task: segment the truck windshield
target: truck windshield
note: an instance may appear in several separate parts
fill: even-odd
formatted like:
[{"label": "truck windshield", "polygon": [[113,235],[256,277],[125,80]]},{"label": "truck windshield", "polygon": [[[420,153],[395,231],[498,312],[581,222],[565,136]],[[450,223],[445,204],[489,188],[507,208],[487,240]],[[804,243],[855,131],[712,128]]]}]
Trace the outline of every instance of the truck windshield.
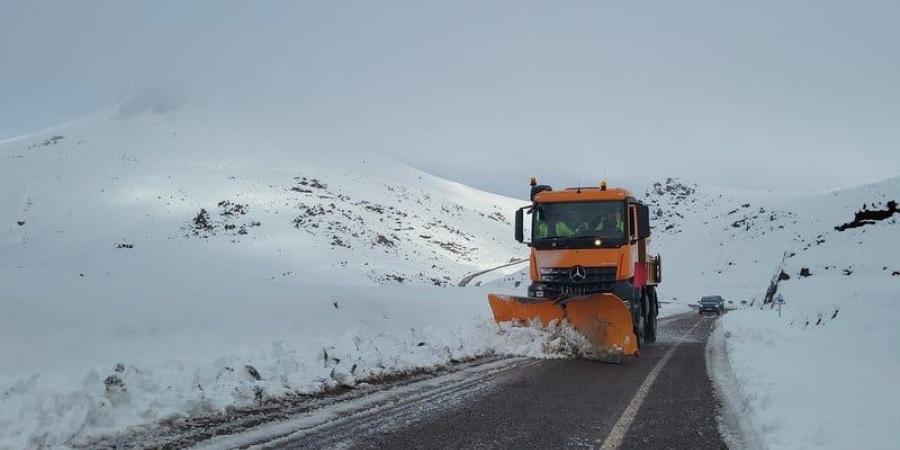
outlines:
[{"label": "truck windshield", "polygon": [[611,245],[619,246],[626,241],[627,224],[626,219],[626,206],[624,201],[597,201],[595,202],[568,202],[539,204],[533,209],[532,240],[536,243],[543,240],[570,240],[580,238],[601,239]]}]

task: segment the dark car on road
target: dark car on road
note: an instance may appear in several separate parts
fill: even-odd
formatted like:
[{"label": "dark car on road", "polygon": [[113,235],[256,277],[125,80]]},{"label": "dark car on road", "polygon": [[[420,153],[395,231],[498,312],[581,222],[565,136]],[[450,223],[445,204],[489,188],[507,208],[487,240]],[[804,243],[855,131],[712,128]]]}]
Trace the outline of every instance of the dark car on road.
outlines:
[{"label": "dark car on road", "polygon": [[724,312],[724,301],[722,297],[717,295],[713,296],[706,296],[702,297],[699,303],[699,313],[702,314],[705,312],[714,312],[718,315]]}]

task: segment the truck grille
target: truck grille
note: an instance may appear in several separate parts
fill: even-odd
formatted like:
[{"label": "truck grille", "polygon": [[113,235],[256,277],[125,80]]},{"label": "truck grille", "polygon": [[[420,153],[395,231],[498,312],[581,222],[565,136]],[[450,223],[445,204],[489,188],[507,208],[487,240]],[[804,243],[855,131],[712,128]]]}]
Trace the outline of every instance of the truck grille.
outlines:
[{"label": "truck grille", "polygon": [[607,292],[607,289],[601,288],[605,285],[594,284],[592,285],[564,285],[558,286],[559,290],[559,294],[569,296],[586,295],[601,292]]},{"label": "truck grille", "polygon": [[584,271],[584,280],[579,282],[573,282],[571,275],[573,267],[563,267],[561,268],[551,268],[548,272],[547,268],[542,270],[541,281],[547,283],[568,285],[563,287],[582,288],[586,285],[612,283],[616,281],[616,277],[617,267],[583,267]]}]

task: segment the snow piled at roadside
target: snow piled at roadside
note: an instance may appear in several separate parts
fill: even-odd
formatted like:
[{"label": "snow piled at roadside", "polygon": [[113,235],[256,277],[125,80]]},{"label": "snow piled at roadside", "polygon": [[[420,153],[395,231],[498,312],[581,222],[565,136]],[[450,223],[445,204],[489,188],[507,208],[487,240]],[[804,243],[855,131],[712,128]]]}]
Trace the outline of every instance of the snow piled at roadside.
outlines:
[{"label": "snow piled at roadside", "polygon": [[[781,315],[769,306],[759,309],[767,281],[758,276],[754,307],[746,307],[725,315],[712,338],[712,354],[724,350],[723,361],[714,361],[711,373],[744,435],[736,438],[748,448],[786,449],[807,448],[896,448],[896,430],[900,429],[900,388],[895,380],[900,364],[900,278],[898,228],[900,216],[839,232],[833,228],[851,220],[854,212],[866,204],[873,210],[900,196],[900,178],[857,188],[814,196],[801,196],[766,208],[790,210],[794,226],[755,242],[758,252],[740,252],[741,245],[732,245],[727,257],[737,265],[747,265],[749,257],[759,258],[763,252],[788,251],[783,270],[788,279],[780,282],[778,291],[787,300]],[[726,274],[718,283],[726,298],[746,292],[745,280]]]},{"label": "snow piled at roadside", "polygon": [[[365,288],[296,286],[305,297],[302,301],[262,285],[253,287],[230,286],[233,298],[219,298],[217,308],[173,296],[139,295],[128,300],[128,308],[113,308],[102,297],[84,298],[75,303],[35,302],[16,306],[13,314],[2,316],[3,339],[21,339],[19,347],[0,346],[0,357],[16,366],[4,365],[0,386],[0,449],[84,445],[96,436],[180,416],[214,414],[232,407],[251,406],[265,399],[293,393],[315,393],[395,373],[422,370],[434,370],[454,362],[492,354],[549,357],[572,355],[584,343],[565,327],[545,331],[532,328],[494,325],[485,300],[486,291],[477,289],[403,288]],[[40,358],[26,357],[32,352],[41,353]],[[79,323],[65,326],[68,317]],[[237,301],[245,295],[253,301]],[[68,341],[76,345],[56,345]]]},{"label": "snow piled at roadside", "polygon": [[[765,448],[853,448],[863,443],[866,448],[896,448],[895,432],[900,426],[900,410],[896,403],[900,390],[895,379],[900,363],[900,333],[895,325],[895,318],[900,317],[900,304],[896,286],[881,283],[878,275],[860,276],[861,285],[849,289],[843,276],[835,274],[808,281],[801,286],[789,285],[780,289],[790,303],[779,319],[776,311],[751,309],[723,316],[724,341],[730,366],[740,393],[740,402],[749,418],[750,432],[760,440]],[[833,304],[839,305],[836,317]]]}]

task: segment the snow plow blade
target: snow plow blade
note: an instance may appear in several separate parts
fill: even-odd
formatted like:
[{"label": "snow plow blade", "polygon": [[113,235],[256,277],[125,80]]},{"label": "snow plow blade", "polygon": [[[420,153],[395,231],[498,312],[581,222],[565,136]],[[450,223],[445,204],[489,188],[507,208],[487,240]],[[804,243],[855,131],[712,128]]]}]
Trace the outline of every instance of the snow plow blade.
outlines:
[{"label": "snow plow blade", "polygon": [[616,362],[623,356],[638,355],[638,343],[634,328],[630,311],[619,297],[611,294],[594,294],[558,300],[490,294],[488,297],[495,321],[527,324],[536,319],[546,326],[552,321],[566,319],[572,327],[593,344],[596,354],[589,356],[606,361]]},{"label": "snow plow blade", "polygon": [[548,299],[489,294],[488,299],[496,322],[511,322],[526,325],[537,318],[545,327],[553,320],[561,320],[565,318],[565,311],[562,306],[555,301]]}]

